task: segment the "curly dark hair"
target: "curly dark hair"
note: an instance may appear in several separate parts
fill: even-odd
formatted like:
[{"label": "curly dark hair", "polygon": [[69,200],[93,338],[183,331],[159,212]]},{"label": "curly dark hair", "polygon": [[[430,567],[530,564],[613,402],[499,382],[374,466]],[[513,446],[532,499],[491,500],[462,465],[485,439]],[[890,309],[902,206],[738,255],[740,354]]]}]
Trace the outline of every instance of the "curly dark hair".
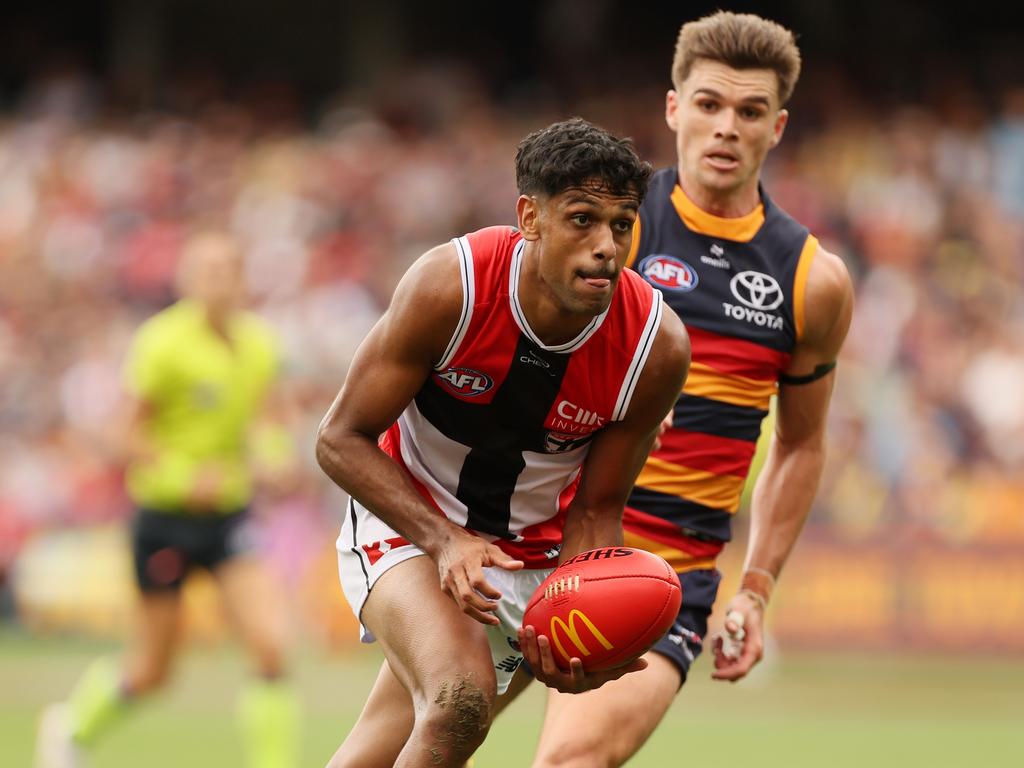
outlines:
[{"label": "curly dark hair", "polygon": [[619,138],[581,118],[577,117],[548,126],[528,135],[520,142],[515,159],[516,179],[520,194],[542,193],[548,196],[554,196],[570,188],[577,187],[594,180],[613,195],[636,195],[639,201],[643,200],[652,168],[650,163],[640,160],[630,139]]}]

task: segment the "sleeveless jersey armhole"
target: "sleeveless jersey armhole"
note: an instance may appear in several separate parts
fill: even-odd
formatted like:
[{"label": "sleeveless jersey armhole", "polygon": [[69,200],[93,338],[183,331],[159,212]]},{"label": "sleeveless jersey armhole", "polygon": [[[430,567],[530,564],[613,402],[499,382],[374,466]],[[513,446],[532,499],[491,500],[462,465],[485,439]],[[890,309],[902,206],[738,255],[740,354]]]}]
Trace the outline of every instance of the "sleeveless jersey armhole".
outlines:
[{"label": "sleeveless jersey armhole", "polygon": [[451,339],[441,359],[433,368],[438,371],[442,371],[448,367],[458,351],[465,337],[471,322],[473,309],[475,301],[475,279],[472,250],[467,237],[463,236],[452,240],[458,254],[463,297],[462,312]]},{"label": "sleeveless jersey armhole", "polygon": [[663,309],[662,293],[647,286],[653,295],[647,320],[644,328],[640,336],[630,365],[623,380],[611,418],[615,421],[620,421],[625,418],[634,392],[647,360],[660,327]]},{"label": "sleeveless jersey armhole", "polygon": [[793,293],[793,312],[796,341],[800,341],[804,337],[805,327],[805,303],[806,285],[811,265],[819,245],[818,240],[812,235],[808,234],[800,255],[794,278]]}]

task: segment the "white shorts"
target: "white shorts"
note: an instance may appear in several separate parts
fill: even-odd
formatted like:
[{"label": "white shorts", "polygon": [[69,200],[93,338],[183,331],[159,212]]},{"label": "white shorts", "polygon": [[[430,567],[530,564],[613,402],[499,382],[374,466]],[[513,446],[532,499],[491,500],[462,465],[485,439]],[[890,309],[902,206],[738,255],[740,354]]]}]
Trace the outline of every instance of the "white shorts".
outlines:
[{"label": "white shorts", "polygon": [[[354,500],[350,499],[337,543],[340,580],[346,599],[360,622],[361,640],[367,643],[375,641],[373,634],[361,623],[361,612],[369,593],[380,576],[391,568],[414,557],[426,555],[418,546],[405,542],[396,532]],[[496,612],[501,624],[486,628],[496,675],[498,693],[504,693],[523,658],[518,645],[517,635],[528,601],[544,579],[551,573],[551,569],[526,569],[519,571],[509,571],[499,568],[488,567],[483,570],[489,583],[502,593]]]}]

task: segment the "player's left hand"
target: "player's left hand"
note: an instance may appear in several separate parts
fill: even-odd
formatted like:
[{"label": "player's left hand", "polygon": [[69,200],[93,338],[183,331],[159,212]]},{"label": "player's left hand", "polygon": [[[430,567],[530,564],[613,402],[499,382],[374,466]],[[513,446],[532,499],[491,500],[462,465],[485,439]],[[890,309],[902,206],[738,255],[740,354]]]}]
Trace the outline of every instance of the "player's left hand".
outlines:
[{"label": "player's left hand", "polygon": [[711,674],[714,679],[735,682],[745,677],[754,666],[762,659],[764,650],[763,633],[763,607],[755,598],[748,594],[741,592],[733,597],[726,606],[726,617],[722,632],[715,636],[712,643],[715,671]]},{"label": "player's left hand", "polygon": [[570,659],[570,671],[566,672],[560,669],[555,662],[549,639],[543,635],[538,636],[533,626],[529,625],[518,630],[518,641],[525,659],[533,672],[535,679],[562,693],[580,693],[598,688],[606,683],[619,678],[631,672],[639,671],[648,667],[645,659],[639,658],[624,666],[605,671],[588,673],[584,671],[582,661],[576,657]]}]

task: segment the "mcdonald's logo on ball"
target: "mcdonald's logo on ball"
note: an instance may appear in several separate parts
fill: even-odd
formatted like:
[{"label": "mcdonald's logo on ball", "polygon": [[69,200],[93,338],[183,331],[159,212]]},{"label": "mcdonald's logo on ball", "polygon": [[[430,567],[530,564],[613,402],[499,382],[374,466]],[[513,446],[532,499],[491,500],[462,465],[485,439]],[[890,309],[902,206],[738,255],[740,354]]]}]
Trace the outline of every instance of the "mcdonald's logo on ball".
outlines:
[{"label": "mcdonald's logo on ball", "polygon": [[[589,630],[590,637],[596,640],[604,649],[609,651],[614,649],[614,645],[610,643],[590,619],[581,611],[573,608],[568,614],[568,622],[564,621],[558,616],[552,616],[550,626],[550,639],[558,651],[564,658],[566,663],[575,655],[590,656],[591,652],[580,635],[577,620]],[[562,642],[562,635],[573,645],[568,653]]]},{"label": "mcdonald's logo on ball", "polygon": [[569,671],[571,659],[578,658],[586,671],[606,670],[625,665],[644,653],[667,632],[677,617],[682,595],[678,578],[671,566],[660,556],[638,549],[618,547],[586,551],[564,559],[561,565],[550,574],[531,597],[524,615],[523,626],[533,626],[536,634],[548,636],[556,665]]}]

